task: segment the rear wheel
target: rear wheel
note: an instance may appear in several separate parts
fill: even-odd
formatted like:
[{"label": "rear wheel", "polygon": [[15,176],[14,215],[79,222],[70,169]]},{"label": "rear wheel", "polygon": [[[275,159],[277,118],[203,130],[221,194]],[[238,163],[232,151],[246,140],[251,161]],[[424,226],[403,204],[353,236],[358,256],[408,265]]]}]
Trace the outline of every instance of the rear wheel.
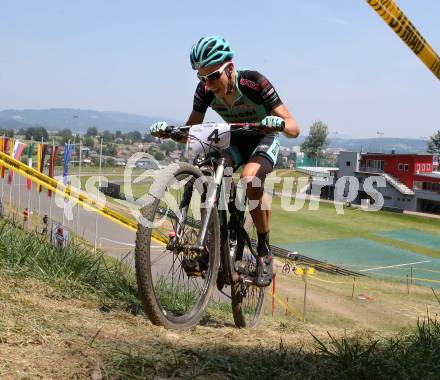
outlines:
[{"label": "rear wheel", "polygon": [[[252,284],[235,283],[231,287],[232,310],[234,321],[237,327],[242,328],[252,328],[256,326],[261,318],[266,288],[260,288]],[[245,218],[244,227],[244,232],[241,237],[243,244],[238,244],[235,258],[238,271],[251,274],[255,274],[256,266],[256,231],[250,215]]]},{"label": "rear wheel", "polygon": [[289,263],[285,263],[282,268],[282,274],[284,275],[288,275],[290,271],[290,267]]},{"label": "rear wheel", "polygon": [[[203,176],[199,169],[191,165],[183,163],[172,165],[165,170],[150,188],[146,206],[141,211],[142,219],[138,226],[135,252],[136,272],[140,296],[146,313],[152,323],[173,329],[185,329],[196,325],[200,320],[212,294],[215,284],[219,266],[219,254],[220,238],[218,214],[213,210],[208,228],[206,244],[202,252],[191,250],[190,246],[196,244],[202,218],[201,204],[206,185],[201,185]],[[182,213],[181,207],[188,205],[188,214]],[[175,245],[169,245],[172,240]]]}]

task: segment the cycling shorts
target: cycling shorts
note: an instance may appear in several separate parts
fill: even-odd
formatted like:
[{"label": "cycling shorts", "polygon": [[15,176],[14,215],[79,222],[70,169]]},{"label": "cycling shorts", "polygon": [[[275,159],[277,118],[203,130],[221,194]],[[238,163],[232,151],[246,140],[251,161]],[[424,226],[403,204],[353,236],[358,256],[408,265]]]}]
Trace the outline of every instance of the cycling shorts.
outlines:
[{"label": "cycling shorts", "polygon": [[232,134],[231,135],[231,144],[226,151],[233,160],[234,167],[234,171],[238,169],[242,165],[248,162],[251,157],[258,156],[262,156],[269,160],[273,168],[277,161],[280,145],[278,133],[269,134],[261,136],[255,135]]}]

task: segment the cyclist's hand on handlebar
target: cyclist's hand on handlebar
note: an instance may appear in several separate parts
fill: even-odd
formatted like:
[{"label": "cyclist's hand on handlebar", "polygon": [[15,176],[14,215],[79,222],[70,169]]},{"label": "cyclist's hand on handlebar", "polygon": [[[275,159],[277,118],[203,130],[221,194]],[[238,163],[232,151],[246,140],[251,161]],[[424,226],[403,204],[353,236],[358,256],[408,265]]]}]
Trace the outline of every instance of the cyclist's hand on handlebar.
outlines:
[{"label": "cyclist's hand on handlebar", "polygon": [[261,122],[261,126],[272,129],[273,127],[273,131],[280,132],[284,130],[285,124],[284,120],[280,117],[276,116],[266,116]]},{"label": "cyclist's hand on handlebar", "polygon": [[165,133],[168,129],[168,125],[167,123],[163,121],[160,121],[155,123],[150,126],[150,134],[154,137],[163,137]]}]

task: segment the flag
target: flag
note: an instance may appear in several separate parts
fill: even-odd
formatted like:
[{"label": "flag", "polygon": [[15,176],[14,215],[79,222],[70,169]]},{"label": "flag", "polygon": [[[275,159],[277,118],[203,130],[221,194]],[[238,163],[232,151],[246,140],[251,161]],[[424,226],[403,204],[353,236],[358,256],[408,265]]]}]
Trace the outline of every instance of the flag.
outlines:
[{"label": "flag", "polygon": [[[11,155],[13,159],[19,160],[21,155],[25,148],[25,144],[19,141],[20,140],[15,140],[15,142],[12,149],[12,143],[11,146],[12,150]],[[11,184],[13,180],[13,175],[14,173],[11,169],[9,172],[8,180],[8,184]]]},{"label": "flag", "polygon": [[[53,178],[54,174],[54,168],[57,155],[58,151],[58,145],[53,145],[51,150],[49,162],[49,177]],[[48,196],[51,197],[52,195],[52,191],[50,190],[48,190]]]},{"label": "flag", "polygon": [[[32,141],[28,147],[27,156],[28,154],[28,165],[31,169],[33,165],[33,157],[34,143],[33,145]],[[30,190],[31,190],[32,186],[32,182],[30,178],[28,176],[27,178],[27,189]]]},{"label": "flag", "polygon": [[[42,173],[44,168],[44,161],[46,153],[46,148],[47,148],[46,144],[42,143],[39,143],[37,147],[37,170]],[[42,188],[43,187],[39,184],[37,184],[37,191],[40,192],[41,192]]]},{"label": "flag", "polygon": [[74,146],[74,144],[65,144],[64,154],[64,158],[63,177],[63,184],[66,185],[67,183],[67,178],[69,167],[69,165]]},{"label": "flag", "polygon": [[[19,141],[20,140],[15,140],[14,144],[13,145],[11,140],[10,151],[10,153],[11,157],[17,160],[19,160],[21,156],[21,155],[25,148],[25,144]],[[13,173],[14,173],[11,169],[9,172],[8,179],[8,183],[11,184],[13,179]]]},{"label": "flag", "polygon": [[[8,147],[9,138],[5,136],[0,139],[1,143],[0,144],[0,150],[5,153],[7,153]],[[0,173],[2,180],[5,176],[5,167],[3,166],[1,166],[1,175]]]}]

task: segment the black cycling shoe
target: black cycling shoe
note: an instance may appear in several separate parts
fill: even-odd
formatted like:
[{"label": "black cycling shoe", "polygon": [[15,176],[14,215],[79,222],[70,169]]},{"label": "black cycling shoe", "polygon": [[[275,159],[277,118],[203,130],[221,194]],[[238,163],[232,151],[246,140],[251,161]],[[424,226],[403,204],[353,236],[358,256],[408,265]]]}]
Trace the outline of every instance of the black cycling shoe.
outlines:
[{"label": "black cycling shoe", "polygon": [[256,272],[255,285],[258,287],[265,287],[271,284],[273,276],[273,260],[272,255],[267,255],[265,256],[259,256],[258,259]]},{"label": "black cycling shoe", "polygon": [[257,251],[258,253],[256,273],[256,277],[254,281],[257,287],[264,287],[269,286],[271,282],[273,277],[273,259],[270,246],[268,237],[268,233],[263,234],[259,234],[258,239]]}]

